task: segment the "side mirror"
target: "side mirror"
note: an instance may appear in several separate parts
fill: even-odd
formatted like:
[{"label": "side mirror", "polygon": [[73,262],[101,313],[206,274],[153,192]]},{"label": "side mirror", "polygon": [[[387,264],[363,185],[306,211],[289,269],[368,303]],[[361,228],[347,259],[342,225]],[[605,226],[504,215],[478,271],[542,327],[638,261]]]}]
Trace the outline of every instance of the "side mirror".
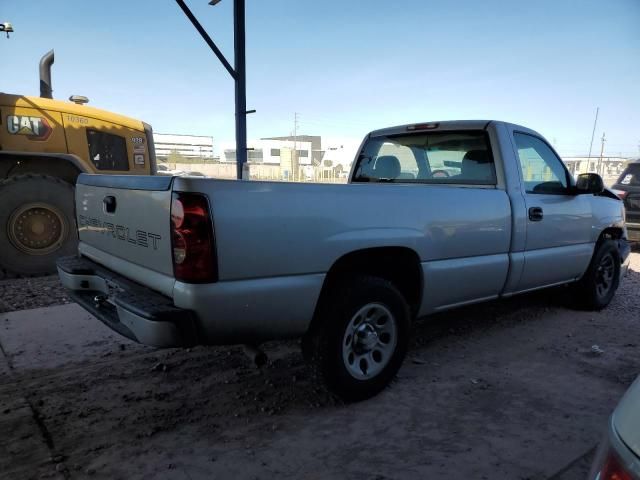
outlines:
[{"label": "side mirror", "polygon": [[576,182],[575,191],[576,194],[596,194],[604,192],[604,183],[600,175],[593,173],[586,173],[578,175]]}]

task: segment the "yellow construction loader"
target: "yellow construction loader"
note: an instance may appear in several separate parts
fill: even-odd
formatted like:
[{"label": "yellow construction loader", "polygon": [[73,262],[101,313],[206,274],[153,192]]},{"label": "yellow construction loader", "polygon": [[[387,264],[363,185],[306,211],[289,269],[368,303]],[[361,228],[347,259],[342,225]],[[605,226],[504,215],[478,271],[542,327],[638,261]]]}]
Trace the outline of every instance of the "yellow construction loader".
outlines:
[{"label": "yellow construction loader", "polygon": [[141,121],[87,106],[88,98],[74,95],[66,101],[52,100],[51,67],[54,61],[54,52],[50,51],[40,60],[40,98],[0,92],[0,277],[41,275],[55,271],[55,260],[58,256],[72,254],[76,251],[77,241],[74,219],[74,186],[77,176],[82,172],[108,174],[127,174],[144,175],[156,173],[156,160],[151,126]]}]

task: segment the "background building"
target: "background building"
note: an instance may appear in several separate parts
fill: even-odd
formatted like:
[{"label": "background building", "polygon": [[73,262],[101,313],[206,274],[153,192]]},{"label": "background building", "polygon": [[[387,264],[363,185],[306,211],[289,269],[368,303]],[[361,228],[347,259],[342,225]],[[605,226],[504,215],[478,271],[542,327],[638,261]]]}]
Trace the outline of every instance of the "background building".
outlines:
[{"label": "background building", "polygon": [[161,161],[166,161],[172,153],[190,159],[196,159],[213,160],[213,137],[205,136],[153,133],[156,153],[156,157]]},{"label": "background building", "polygon": [[[279,139],[262,139],[248,141],[248,150],[247,155],[249,163],[258,163],[276,165],[280,165],[284,158],[290,161],[294,148],[297,150],[298,165],[312,165],[312,142],[298,141]],[[223,148],[220,158],[221,162],[236,162],[236,153],[235,144]]]},{"label": "background building", "polygon": [[[286,181],[299,181],[313,178],[312,155],[312,141],[306,141],[269,138],[249,141],[247,156],[251,171],[255,173],[254,178],[275,178]],[[236,164],[236,150],[230,146],[222,149],[221,162]]]},{"label": "background building", "polygon": [[322,140],[321,136],[313,135],[298,135],[296,136],[290,136],[270,137],[261,139],[266,141],[271,140],[291,142],[297,144],[304,143],[306,145],[310,143],[310,157],[309,155],[310,162],[302,162],[301,158],[301,164],[315,165],[319,165],[322,159],[323,154],[322,147]]},{"label": "background building", "polygon": [[567,167],[573,175],[577,175],[581,173],[597,173],[603,177],[605,184],[612,184],[622,172],[628,162],[633,159],[628,157],[612,156],[603,157],[571,156],[566,156],[562,158]]}]

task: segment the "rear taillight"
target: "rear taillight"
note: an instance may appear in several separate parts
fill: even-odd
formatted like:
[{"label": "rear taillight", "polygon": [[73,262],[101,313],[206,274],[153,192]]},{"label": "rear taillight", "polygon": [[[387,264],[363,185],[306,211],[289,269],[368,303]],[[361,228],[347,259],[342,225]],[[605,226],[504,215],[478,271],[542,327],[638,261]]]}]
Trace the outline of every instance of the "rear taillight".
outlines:
[{"label": "rear taillight", "polygon": [[600,475],[597,480],[634,480],[630,473],[626,469],[614,453],[610,452],[606,459],[606,462],[603,467],[600,471]]},{"label": "rear taillight", "polygon": [[622,200],[624,200],[628,193],[629,192],[621,190],[615,189],[610,190],[615,194]]},{"label": "rear taillight", "polygon": [[199,194],[174,192],[172,196],[171,215],[171,227],[174,275],[177,280],[189,283],[204,283],[217,281],[218,274],[213,227],[209,209],[209,203],[206,196]]},{"label": "rear taillight", "polygon": [[609,446],[605,444],[600,446],[599,450],[596,454],[594,464],[588,477],[589,480],[634,480],[638,477],[633,476],[631,472],[626,468],[624,464]]}]

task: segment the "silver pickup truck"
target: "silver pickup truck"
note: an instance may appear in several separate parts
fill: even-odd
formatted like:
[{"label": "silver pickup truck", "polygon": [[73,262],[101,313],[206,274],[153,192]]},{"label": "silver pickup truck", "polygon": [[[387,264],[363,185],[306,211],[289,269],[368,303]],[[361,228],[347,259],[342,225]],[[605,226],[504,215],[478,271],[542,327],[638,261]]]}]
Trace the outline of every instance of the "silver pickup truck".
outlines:
[{"label": "silver pickup truck", "polygon": [[580,175],[575,182],[552,147],[536,131],[500,121],[455,121],[406,125],[374,131],[366,136],[354,161],[348,185],[311,184],[222,180],[201,178],[81,175],[77,181],[76,204],[79,241],[79,255],[58,260],[58,275],[75,300],[112,329],[137,342],[160,347],[185,346],[197,344],[258,344],[267,340],[301,337],[303,353],[330,390],[348,400],[366,399],[384,388],[396,373],[405,357],[411,320],[434,312],[552,286],[573,283],[572,290],[583,307],[600,310],[610,302],[629,261],[623,204],[595,174]]}]

